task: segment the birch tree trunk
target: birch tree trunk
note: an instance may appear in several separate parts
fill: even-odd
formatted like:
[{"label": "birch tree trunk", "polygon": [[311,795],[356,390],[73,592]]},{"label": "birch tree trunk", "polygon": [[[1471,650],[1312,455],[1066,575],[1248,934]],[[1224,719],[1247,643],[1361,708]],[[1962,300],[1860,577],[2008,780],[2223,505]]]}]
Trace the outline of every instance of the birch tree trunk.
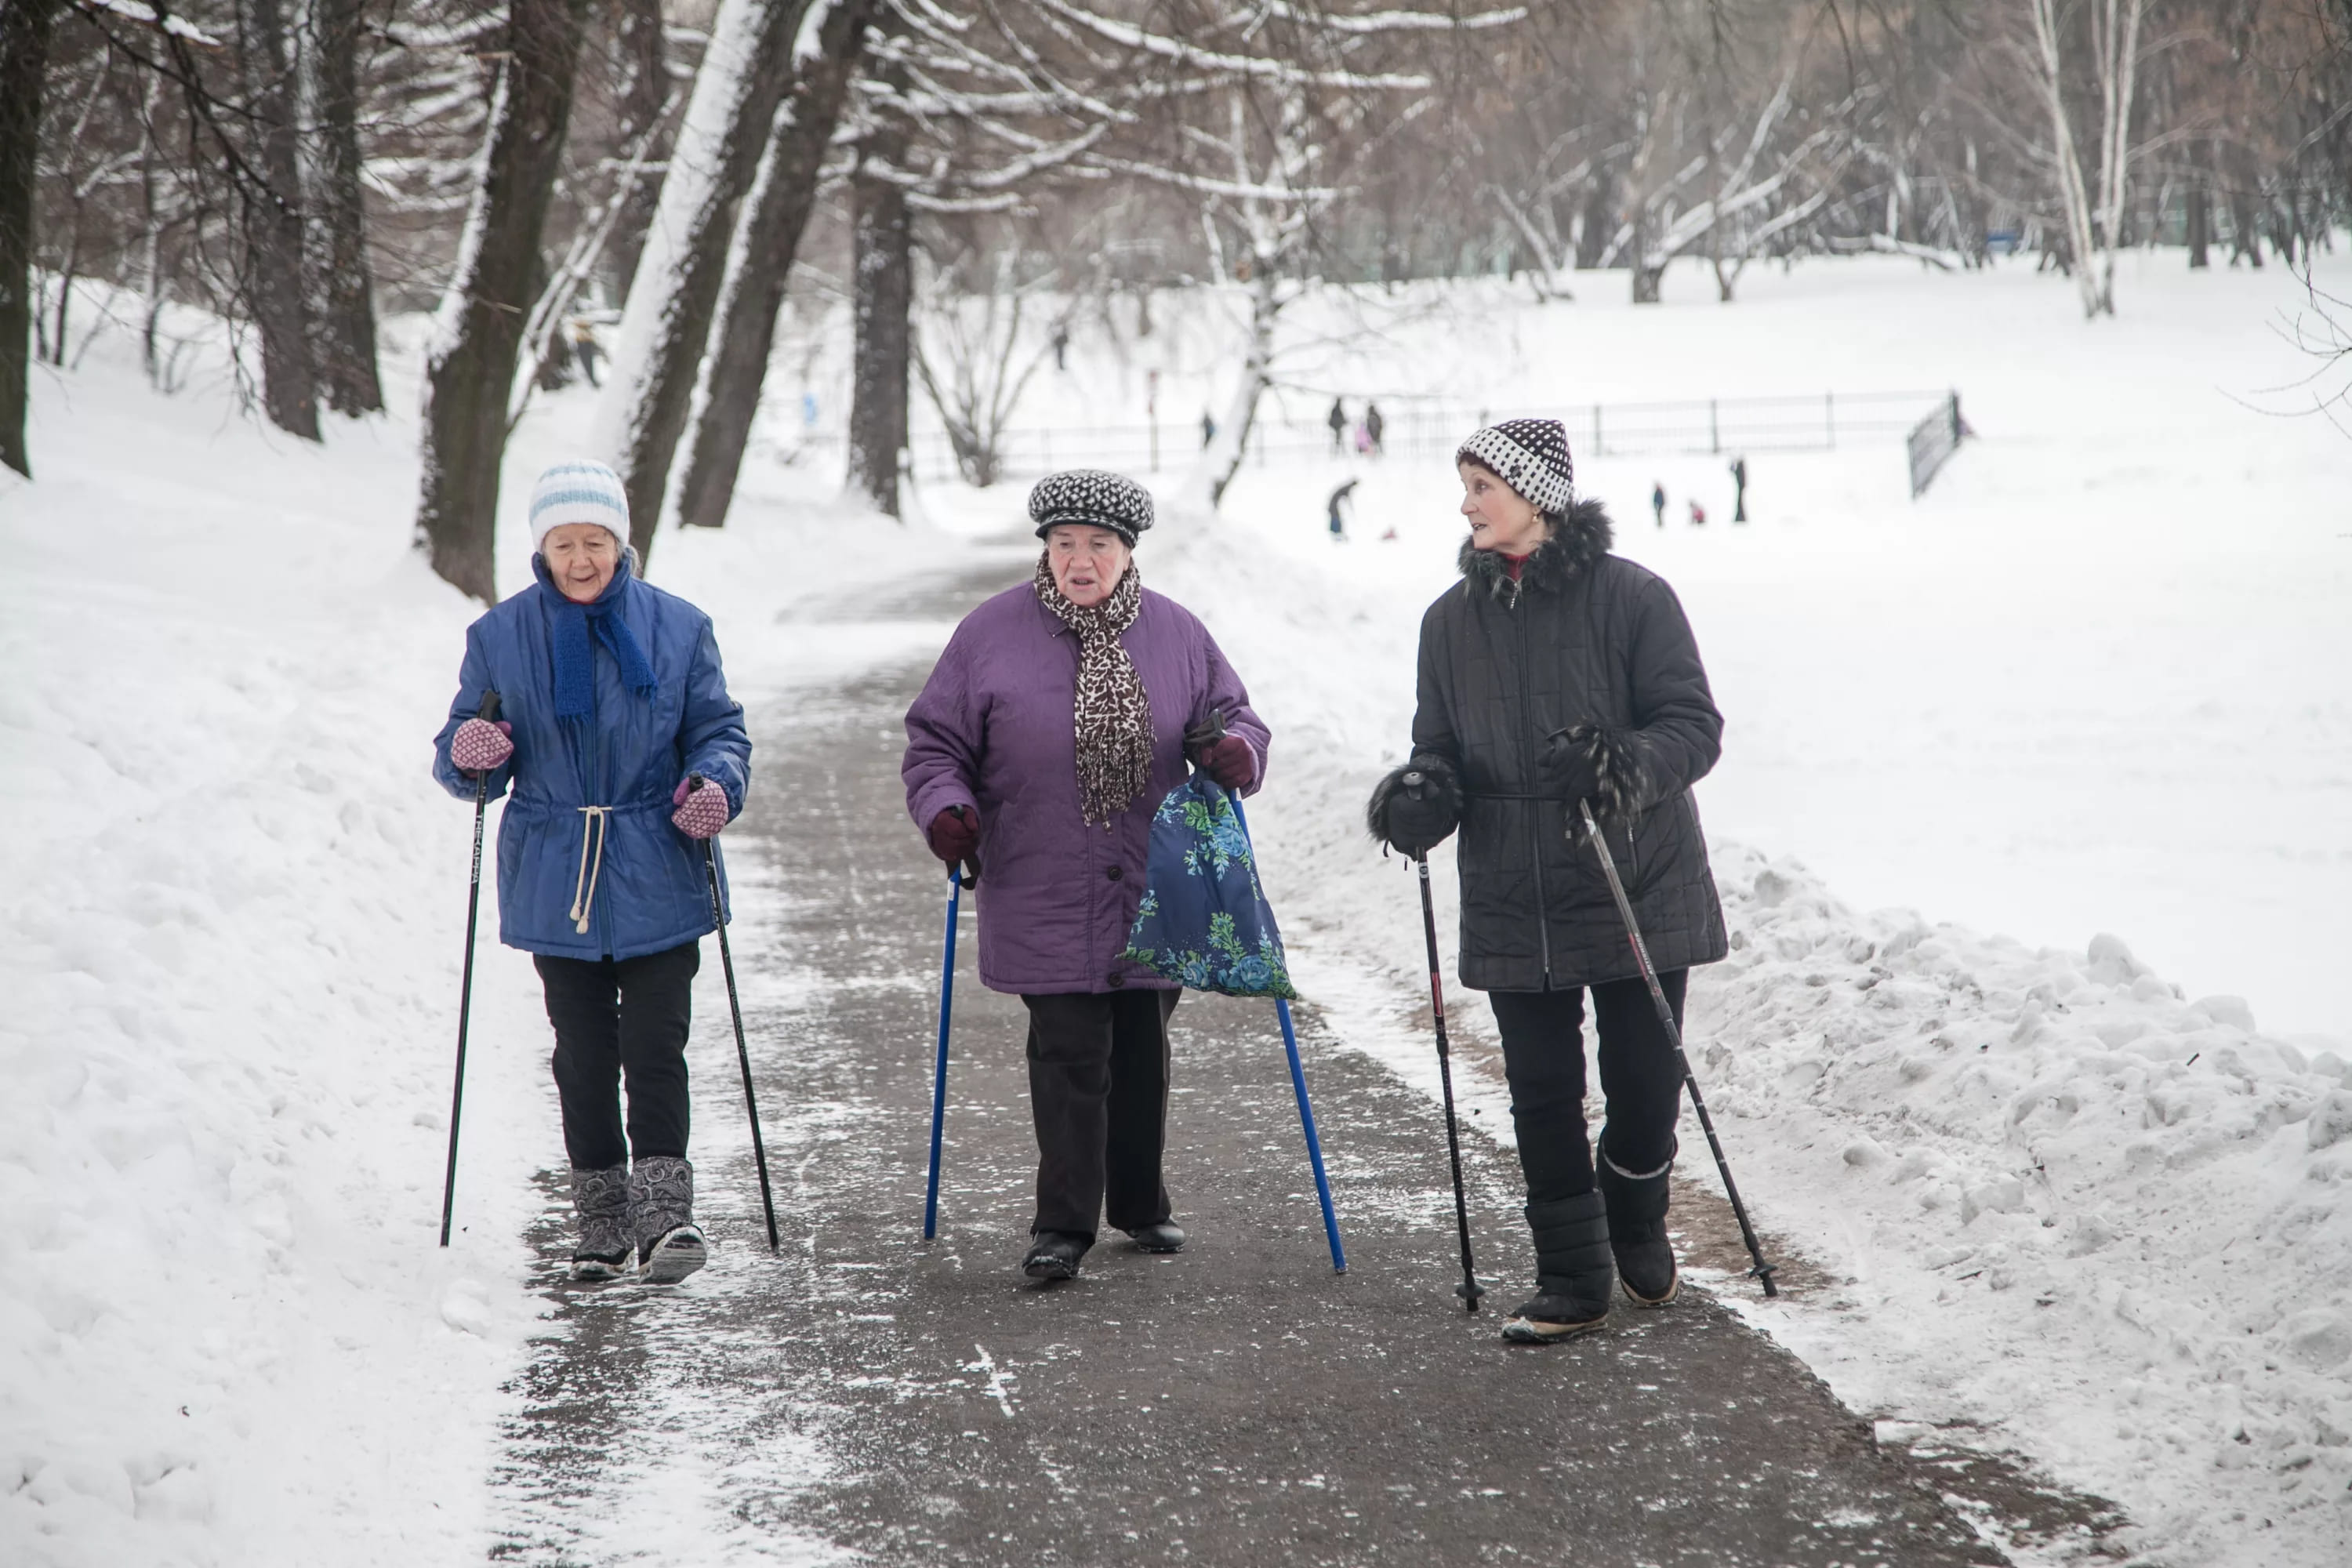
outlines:
[{"label": "birch tree trunk", "polygon": [[494,100],[478,186],[449,291],[443,301],[428,361],[418,533],[436,573],[468,595],[488,603],[494,599],[493,554],[497,506],[517,352],[541,269],[540,242],[565,139],[587,0],[511,0],[500,83]]},{"label": "birch tree trunk", "polygon": [[614,464],[628,493],[633,545],[648,560],[666,503],[671,468],[687,423],[742,198],[754,178],[786,84],[793,34],[809,0],[724,0],[663,182],[658,212],[629,292],[610,378],[596,411],[591,448]]},{"label": "birch tree trunk", "polygon": [[358,134],[359,101],[357,52],[364,26],[366,0],[315,0],[317,47],[311,51],[312,99],[318,119],[313,216],[319,233],[323,304],[317,340],[320,379],[329,405],[339,413],[353,416],[383,409],[370,265],[365,241],[366,221],[361,182],[362,163]]},{"label": "birch tree trunk", "polygon": [[46,66],[58,0],[9,0],[0,6],[0,463],[29,478],[31,474],[26,428],[28,405],[32,313],[30,268],[34,241],[37,161]]},{"label": "birch tree trunk", "polygon": [[1241,378],[1213,437],[1203,450],[1186,488],[1196,503],[1213,510],[1244,461],[1259,400],[1271,381],[1275,328],[1280,307],[1277,269],[1271,256],[1252,256],[1250,332]]},{"label": "birch tree trunk", "polygon": [[[905,191],[898,184],[862,170],[853,180],[854,251],[853,306],[855,320],[852,406],[849,424],[847,484],[890,517],[899,516],[899,453],[907,447],[912,272],[911,223]],[[894,161],[904,137],[886,132],[874,151]]]},{"label": "birch tree trunk", "polygon": [[688,526],[723,527],[759,404],[776,326],[800,238],[815,206],[823,162],[861,57],[877,0],[837,0],[823,20],[814,41],[815,54],[797,60],[794,78],[777,121],[766,169],[735,247],[738,262],[727,289],[702,405],[679,493],[679,521]]},{"label": "birch tree trunk", "polygon": [[303,439],[320,438],[307,281],[303,263],[304,236],[291,48],[279,0],[239,0],[239,60],[257,154],[250,166],[267,188],[256,191],[249,181],[240,184],[245,254],[239,286],[261,340],[264,407],[272,424]]},{"label": "birch tree trunk", "polygon": [[2051,117],[2062,205],[2074,260],[2074,275],[2087,319],[2113,312],[2112,294],[2103,281],[2096,258],[2090,201],[2064,99],[2063,61],[2055,0],[2030,0],[2041,64],[2040,81]]}]

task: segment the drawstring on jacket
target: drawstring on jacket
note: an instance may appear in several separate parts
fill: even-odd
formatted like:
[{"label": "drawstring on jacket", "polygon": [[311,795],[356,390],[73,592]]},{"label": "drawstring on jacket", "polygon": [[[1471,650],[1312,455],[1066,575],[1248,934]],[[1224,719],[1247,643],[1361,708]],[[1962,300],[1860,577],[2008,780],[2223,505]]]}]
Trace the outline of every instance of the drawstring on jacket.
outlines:
[{"label": "drawstring on jacket", "polygon": [[[590,913],[600,872],[607,821],[614,808],[603,805],[589,805],[578,808],[583,816],[582,844],[579,868],[575,879],[575,898],[570,912],[577,933],[585,934],[589,929]],[[594,851],[593,863],[590,852],[590,834],[593,824],[594,837]]]}]

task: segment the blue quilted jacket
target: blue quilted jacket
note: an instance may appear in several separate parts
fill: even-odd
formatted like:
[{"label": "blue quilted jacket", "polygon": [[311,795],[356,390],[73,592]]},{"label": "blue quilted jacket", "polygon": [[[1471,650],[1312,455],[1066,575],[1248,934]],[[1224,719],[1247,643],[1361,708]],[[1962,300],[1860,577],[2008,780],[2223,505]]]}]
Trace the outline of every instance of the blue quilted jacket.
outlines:
[{"label": "blue quilted jacket", "polygon": [[740,811],[748,782],[750,743],[740,706],[728,695],[711,620],[694,605],[636,577],[632,552],[598,602],[612,602],[652,666],[658,685],[651,699],[628,691],[613,654],[591,637],[595,710],[588,720],[559,720],[555,713],[551,625],[562,597],[536,556],[537,583],[499,604],[469,626],[457,695],[436,742],[434,774],[454,796],[471,801],[478,785],[453,767],[448,748],[458,724],[477,713],[487,690],[499,692],[502,719],[512,723],[515,752],[488,779],[491,798],[507,796],[496,855],[501,942],[530,952],[581,959],[625,959],[672,948],[714,931],[702,847],[669,822],[674,788],[690,772],[724,788],[731,817]]}]

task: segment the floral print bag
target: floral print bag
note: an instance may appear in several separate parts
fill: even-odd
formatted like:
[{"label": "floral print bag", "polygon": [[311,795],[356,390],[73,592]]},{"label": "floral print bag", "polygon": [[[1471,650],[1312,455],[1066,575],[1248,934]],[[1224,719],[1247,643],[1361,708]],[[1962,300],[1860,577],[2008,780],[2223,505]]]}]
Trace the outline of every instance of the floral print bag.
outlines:
[{"label": "floral print bag", "polygon": [[1142,964],[1187,988],[1234,995],[1296,999],[1276,921],[1259,886],[1251,843],[1234,804],[1214,781],[1198,773],[1166,796],[1153,817],[1148,857],[1146,889],[1123,959]]}]

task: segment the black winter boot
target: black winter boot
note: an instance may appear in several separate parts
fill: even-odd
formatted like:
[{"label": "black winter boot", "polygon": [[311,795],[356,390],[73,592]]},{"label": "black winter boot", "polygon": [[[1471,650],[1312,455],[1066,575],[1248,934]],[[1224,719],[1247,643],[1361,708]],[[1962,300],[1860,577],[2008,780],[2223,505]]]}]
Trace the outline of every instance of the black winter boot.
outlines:
[{"label": "black winter boot", "polygon": [[575,1282],[601,1282],[622,1277],[631,1267],[632,1237],[629,1218],[626,1167],[599,1170],[572,1169],[571,1185],[580,1235],[571,1262],[569,1278]]},{"label": "black winter boot", "polygon": [[630,1178],[630,1194],[637,1242],[638,1273],[646,1283],[674,1284],[703,1267],[708,1258],[708,1241],[693,1222],[693,1169],[684,1157],[655,1156],[638,1160]]},{"label": "black winter boot", "polygon": [[1605,1129],[1597,1153],[1599,1188],[1606,1203],[1608,1227],[1614,1259],[1626,1295],[1641,1307],[1663,1307],[1675,1300],[1680,1289],[1676,1261],[1665,1231],[1673,1155],[1654,1171],[1638,1174],[1624,1171],[1607,1154]]},{"label": "black winter boot", "polygon": [[1566,1199],[1528,1204],[1524,1211],[1531,1230],[1538,1265],[1538,1295],[1519,1306],[1501,1331],[1503,1339],[1517,1343],[1545,1343],[1601,1328],[1605,1321],[1614,1272],[1612,1263],[1607,1216],[1602,1195],[1595,1190]]}]

